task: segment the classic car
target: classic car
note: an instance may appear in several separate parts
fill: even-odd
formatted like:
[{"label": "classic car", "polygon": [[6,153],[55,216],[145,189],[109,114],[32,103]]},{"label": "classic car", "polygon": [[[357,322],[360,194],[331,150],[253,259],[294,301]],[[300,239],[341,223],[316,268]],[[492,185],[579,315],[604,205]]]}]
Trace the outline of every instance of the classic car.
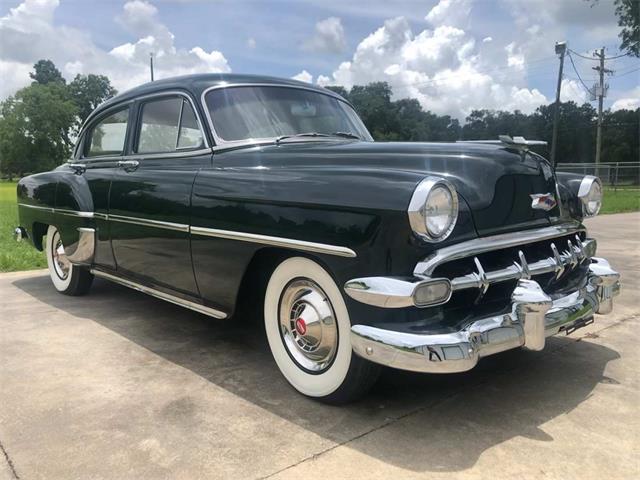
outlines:
[{"label": "classic car", "polygon": [[619,276],[603,258],[596,257],[596,240],[589,237],[582,219],[598,214],[602,198],[601,181],[596,177],[557,173],[546,159],[532,151],[534,142],[515,136],[487,142],[421,143],[375,142],[351,105],[334,91],[292,80],[230,74],[203,74],[160,80],[137,87],[105,102],[90,115],[80,132],[71,161],[52,170],[24,177],[18,184],[19,226],[14,233],[45,252],[53,285],[61,293],[74,296],[88,293],[94,277],[104,278],[218,319],[240,318],[244,308],[259,304],[270,349],[281,374],[300,393],[332,404],[349,401],[368,391],[382,366],[418,372],[449,373],[470,370],[483,357],[512,349],[543,350],[546,337],[563,332],[569,333],[592,322],[596,313],[609,313],[620,287]]}]

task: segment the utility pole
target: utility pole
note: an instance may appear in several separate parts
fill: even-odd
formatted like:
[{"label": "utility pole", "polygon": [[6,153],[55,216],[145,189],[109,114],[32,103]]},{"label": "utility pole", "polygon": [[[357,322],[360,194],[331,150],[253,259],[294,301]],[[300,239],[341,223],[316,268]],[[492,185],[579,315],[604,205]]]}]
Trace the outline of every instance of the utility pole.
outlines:
[{"label": "utility pole", "polygon": [[153,57],[153,53],[150,53],[150,76],[152,83],[154,80],[154,74]]},{"label": "utility pole", "polygon": [[597,51],[593,54],[600,59],[600,65],[591,68],[599,72],[599,84],[595,89],[595,94],[598,98],[598,113],[597,126],[596,149],[596,155],[595,159],[596,165],[596,177],[599,172],[599,166],[601,159],[602,131],[603,100],[606,94],[606,90],[604,82],[604,77],[605,73],[613,73],[613,71],[605,68],[605,48],[601,48],[599,54]]},{"label": "utility pole", "polygon": [[557,145],[558,123],[560,104],[560,97],[562,80],[564,59],[567,46],[566,42],[556,42],[555,47],[555,53],[560,55],[560,61],[556,93],[556,98],[554,108],[553,131],[550,158],[552,166],[556,166],[556,149]]}]

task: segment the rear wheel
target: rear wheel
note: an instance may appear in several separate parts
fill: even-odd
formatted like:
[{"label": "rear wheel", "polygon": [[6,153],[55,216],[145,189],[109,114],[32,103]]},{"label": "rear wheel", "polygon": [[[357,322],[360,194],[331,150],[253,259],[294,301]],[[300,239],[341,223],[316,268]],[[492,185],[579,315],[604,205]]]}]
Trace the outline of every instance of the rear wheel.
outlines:
[{"label": "rear wheel", "polygon": [[265,296],[264,311],[265,329],[272,354],[281,372],[292,386],[302,394],[329,403],[339,404],[354,400],[366,392],[377,379],[380,367],[353,354],[350,339],[351,324],[345,303],[338,287],[330,276],[321,266],[309,259],[301,257],[294,257],[285,260],[275,269],[268,283]]},{"label": "rear wheel", "polygon": [[54,226],[50,225],[47,231],[45,248],[49,272],[53,284],[58,292],[68,295],[81,295],[86,294],[89,290],[93,280],[93,276],[86,267],[82,267],[74,265],[68,260],[58,229]]}]

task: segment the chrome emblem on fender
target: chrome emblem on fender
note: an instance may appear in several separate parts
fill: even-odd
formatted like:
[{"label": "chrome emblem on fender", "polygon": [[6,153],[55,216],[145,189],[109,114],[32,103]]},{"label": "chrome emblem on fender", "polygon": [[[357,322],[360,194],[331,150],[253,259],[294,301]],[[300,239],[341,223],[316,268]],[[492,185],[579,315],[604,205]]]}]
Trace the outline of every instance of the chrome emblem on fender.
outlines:
[{"label": "chrome emblem on fender", "polygon": [[552,209],[557,205],[557,201],[552,193],[546,193],[544,194],[531,194],[532,202],[531,207],[534,209],[538,209],[548,211]]}]

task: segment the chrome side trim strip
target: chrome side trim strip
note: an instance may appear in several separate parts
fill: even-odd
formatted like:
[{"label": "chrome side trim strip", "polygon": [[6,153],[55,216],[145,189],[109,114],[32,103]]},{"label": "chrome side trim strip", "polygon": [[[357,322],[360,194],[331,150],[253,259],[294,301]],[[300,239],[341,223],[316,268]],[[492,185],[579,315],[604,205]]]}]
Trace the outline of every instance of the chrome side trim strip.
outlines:
[{"label": "chrome side trim strip", "polygon": [[478,238],[449,246],[438,250],[422,261],[417,264],[414,270],[414,275],[422,277],[431,275],[437,266],[447,262],[476,255],[490,251],[504,249],[550,239],[560,236],[571,234],[577,234],[587,230],[577,222],[572,222],[559,225]]},{"label": "chrome side trim strip", "polygon": [[219,319],[225,319],[227,314],[219,310],[186,300],[137,283],[96,269],[91,269],[91,273],[98,277],[106,279],[141,292],[169,302],[204,314]]},{"label": "chrome side trim strip", "polygon": [[346,247],[325,244],[265,235],[231,231],[193,226],[190,228],[192,234],[234,240],[275,246],[324,254],[354,258],[358,255],[354,251]]},{"label": "chrome side trim strip", "polygon": [[159,228],[189,233],[189,225],[169,222],[160,221],[136,217],[131,217],[111,214],[107,215],[107,219],[123,223],[133,224],[142,226]]},{"label": "chrome side trim strip", "polygon": [[18,205],[23,207],[28,208],[39,210],[46,211],[53,214],[58,214],[75,217],[88,218],[94,218],[94,212],[84,211],[77,211],[66,209],[55,209],[57,208],[39,206],[22,203],[18,203]]},{"label": "chrome side trim strip", "polygon": [[78,217],[87,218],[93,218],[94,216],[94,212],[84,211],[76,211],[65,209],[53,209],[55,213],[62,214],[62,215]]},{"label": "chrome side trim strip", "polygon": [[47,211],[51,213],[54,213],[54,209],[50,207],[46,207],[21,203],[19,201],[18,205],[22,207],[34,209],[39,210]]},{"label": "chrome side trim strip", "polygon": [[269,245],[324,254],[353,258],[358,256],[352,249],[345,247],[273,236],[215,229],[162,221],[111,214],[88,212],[76,212],[69,210],[60,210],[51,208],[20,204],[27,207],[45,210],[51,213],[60,213],[65,215],[114,221],[148,227],[158,228],[205,236]]}]

